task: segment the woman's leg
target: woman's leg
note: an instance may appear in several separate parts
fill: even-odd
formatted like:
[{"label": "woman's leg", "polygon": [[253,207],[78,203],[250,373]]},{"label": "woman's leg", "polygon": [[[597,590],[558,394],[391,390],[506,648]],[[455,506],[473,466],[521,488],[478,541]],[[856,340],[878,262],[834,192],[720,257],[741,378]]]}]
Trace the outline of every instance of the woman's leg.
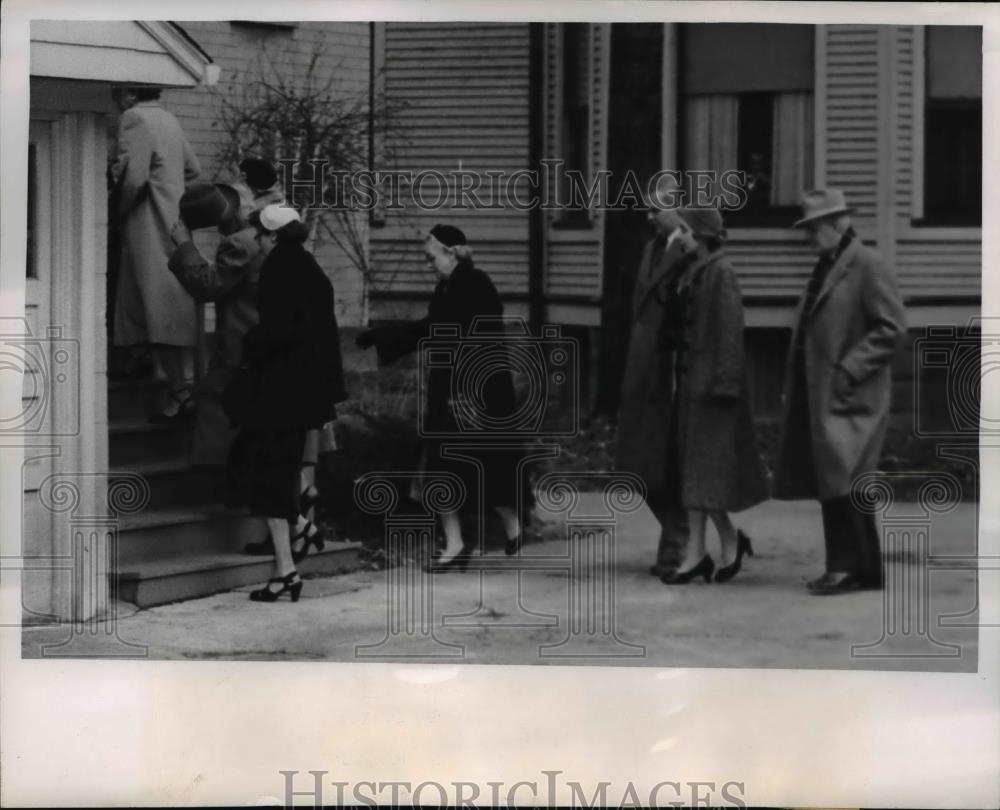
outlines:
[{"label": "woman's leg", "polygon": [[440,513],[440,516],[446,541],[446,547],[439,562],[446,562],[462,551],[464,547],[459,516],[457,511]]},{"label": "woman's leg", "polygon": [[[319,430],[314,429],[306,432],[306,437],[300,476],[301,492],[309,492],[315,495],[315,472],[318,459],[319,437]],[[303,514],[309,517],[307,509],[302,509]]]},{"label": "woman's leg", "polygon": [[184,391],[188,388],[187,369],[189,355],[193,356],[193,351],[187,347],[173,346],[157,344],[152,347],[152,352],[161,367],[166,378],[169,389],[173,396],[168,395],[166,405],[162,413],[168,416],[173,416],[180,410],[181,403],[185,398]]},{"label": "woman's leg", "polygon": [[707,514],[704,510],[688,510],[688,520],[689,526],[688,539],[683,560],[677,571],[681,572],[686,571],[697,565],[706,554],[706,547],[705,534]]},{"label": "woman's leg", "polygon": [[738,541],[736,529],[729,517],[728,512],[721,511],[711,511],[709,515],[719,535],[722,550],[721,555],[721,563],[722,567],[728,566],[736,560]]},{"label": "woman's leg", "polygon": [[295,566],[292,558],[290,544],[290,526],[289,521],[285,519],[269,517],[267,521],[275,551],[275,577],[284,577],[295,571]]},{"label": "woman's leg", "polygon": [[517,540],[521,532],[520,522],[517,514],[513,507],[507,506],[495,506],[495,510],[502,520],[508,541],[513,541]]}]

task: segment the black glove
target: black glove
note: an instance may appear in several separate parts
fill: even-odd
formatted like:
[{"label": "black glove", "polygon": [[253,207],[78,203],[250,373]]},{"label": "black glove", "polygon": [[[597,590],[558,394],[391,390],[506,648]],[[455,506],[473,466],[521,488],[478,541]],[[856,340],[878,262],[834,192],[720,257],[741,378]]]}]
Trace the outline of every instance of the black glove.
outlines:
[{"label": "black glove", "polygon": [[367,330],[360,333],[355,340],[355,345],[359,348],[364,349],[368,349],[376,343],[376,338],[374,330]]}]

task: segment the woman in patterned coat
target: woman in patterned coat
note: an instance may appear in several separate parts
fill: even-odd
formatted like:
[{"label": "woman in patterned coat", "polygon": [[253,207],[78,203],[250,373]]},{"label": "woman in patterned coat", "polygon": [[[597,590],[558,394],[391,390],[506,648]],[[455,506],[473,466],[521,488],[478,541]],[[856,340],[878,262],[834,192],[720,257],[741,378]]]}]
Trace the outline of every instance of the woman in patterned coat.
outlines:
[{"label": "woman in patterned coat", "polygon": [[[689,533],[685,554],[677,570],[660,577],[665,584],[684,584],[701,575],[707,582],[714,572],[717,583],[729,580],[740,570],[744,554],[753,554],[748,537],[734,527],[728,516],[767,499],[767,480],[757,447],[746,378],[743,340],[744,322],[741,295],[737,278],[722,250],[725,231],[720,213],[713,209],[681,209],[682,226],[675,235],[688,253],[666,294],[663,342],[673,350],[675,383],[674,406],[671,410],[665,480],[667,493],[688,513]],[[705,532],[708,517],[713,521],[722,542],[722,565],[718,570],[706,551]]]}]

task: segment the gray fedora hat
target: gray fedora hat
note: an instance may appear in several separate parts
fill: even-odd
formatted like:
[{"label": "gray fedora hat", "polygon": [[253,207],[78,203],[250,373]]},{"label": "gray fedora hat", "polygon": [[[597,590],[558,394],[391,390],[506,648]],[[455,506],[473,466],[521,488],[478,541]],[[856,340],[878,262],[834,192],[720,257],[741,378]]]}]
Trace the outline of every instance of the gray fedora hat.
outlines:
[{"label": "gray fedora hat", "polygon": [[802,203],[802,218],[795,222],[793,227],[799,228],[818,220],[853,212],[854,208],[847,205],[845,197],[842,191],[835,189],[819,189],[806,192],[803,196]]}]

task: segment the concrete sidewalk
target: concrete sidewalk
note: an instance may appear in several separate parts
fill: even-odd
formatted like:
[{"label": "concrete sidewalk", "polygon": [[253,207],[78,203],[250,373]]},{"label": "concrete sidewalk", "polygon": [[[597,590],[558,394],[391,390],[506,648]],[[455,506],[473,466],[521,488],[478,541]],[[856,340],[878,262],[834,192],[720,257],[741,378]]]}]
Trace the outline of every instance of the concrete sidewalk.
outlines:
[{"label": "concrete sidewalk", "polygon": [[[731,582],[667,587],[648,574],[658,527],[646,508],[618,520],[614,575],[605,581],[569,574],[565,538],[533,544],[525,548],[526,561],[548,558],[554,569],[515,572],[502,555],[488,556],[493,571],[423,577],[413,566],[306,580],[301,602],[251,603],[245,589],[144,610],[122,605],[115,634],[72,634],[67,627],[25,628],[22,655],[140,655],[151,659],[385,661],[509,664],[584,664],[620,666],[743,667],[975,671],[977,662],[976,525],[976,505],[965,503],[946,515],[935,515],[930,525],[930,549],[935,558],[927,592],[899,600],[899,589],[817,598],[806,593],[804,582],[822,572],[823,549],[819,507],[813,502],[768,502],[735,517],[752,539],[756,555],[745,560],[743,572]],[[919,560],[888,564],[889,578],[920,573]],[[431,633],[420,634],[420,606],[432,612]],[[710,530],[709,551],[718,557],[717,540]],[[561,535],[561,526],[550,523],[545,536]],[[944,615],[961,616],[942,628],[937,621]],[[393,593],[400,597],[391,615],[388,608]],[[42,650],[68,640],[70,646]]]}]

